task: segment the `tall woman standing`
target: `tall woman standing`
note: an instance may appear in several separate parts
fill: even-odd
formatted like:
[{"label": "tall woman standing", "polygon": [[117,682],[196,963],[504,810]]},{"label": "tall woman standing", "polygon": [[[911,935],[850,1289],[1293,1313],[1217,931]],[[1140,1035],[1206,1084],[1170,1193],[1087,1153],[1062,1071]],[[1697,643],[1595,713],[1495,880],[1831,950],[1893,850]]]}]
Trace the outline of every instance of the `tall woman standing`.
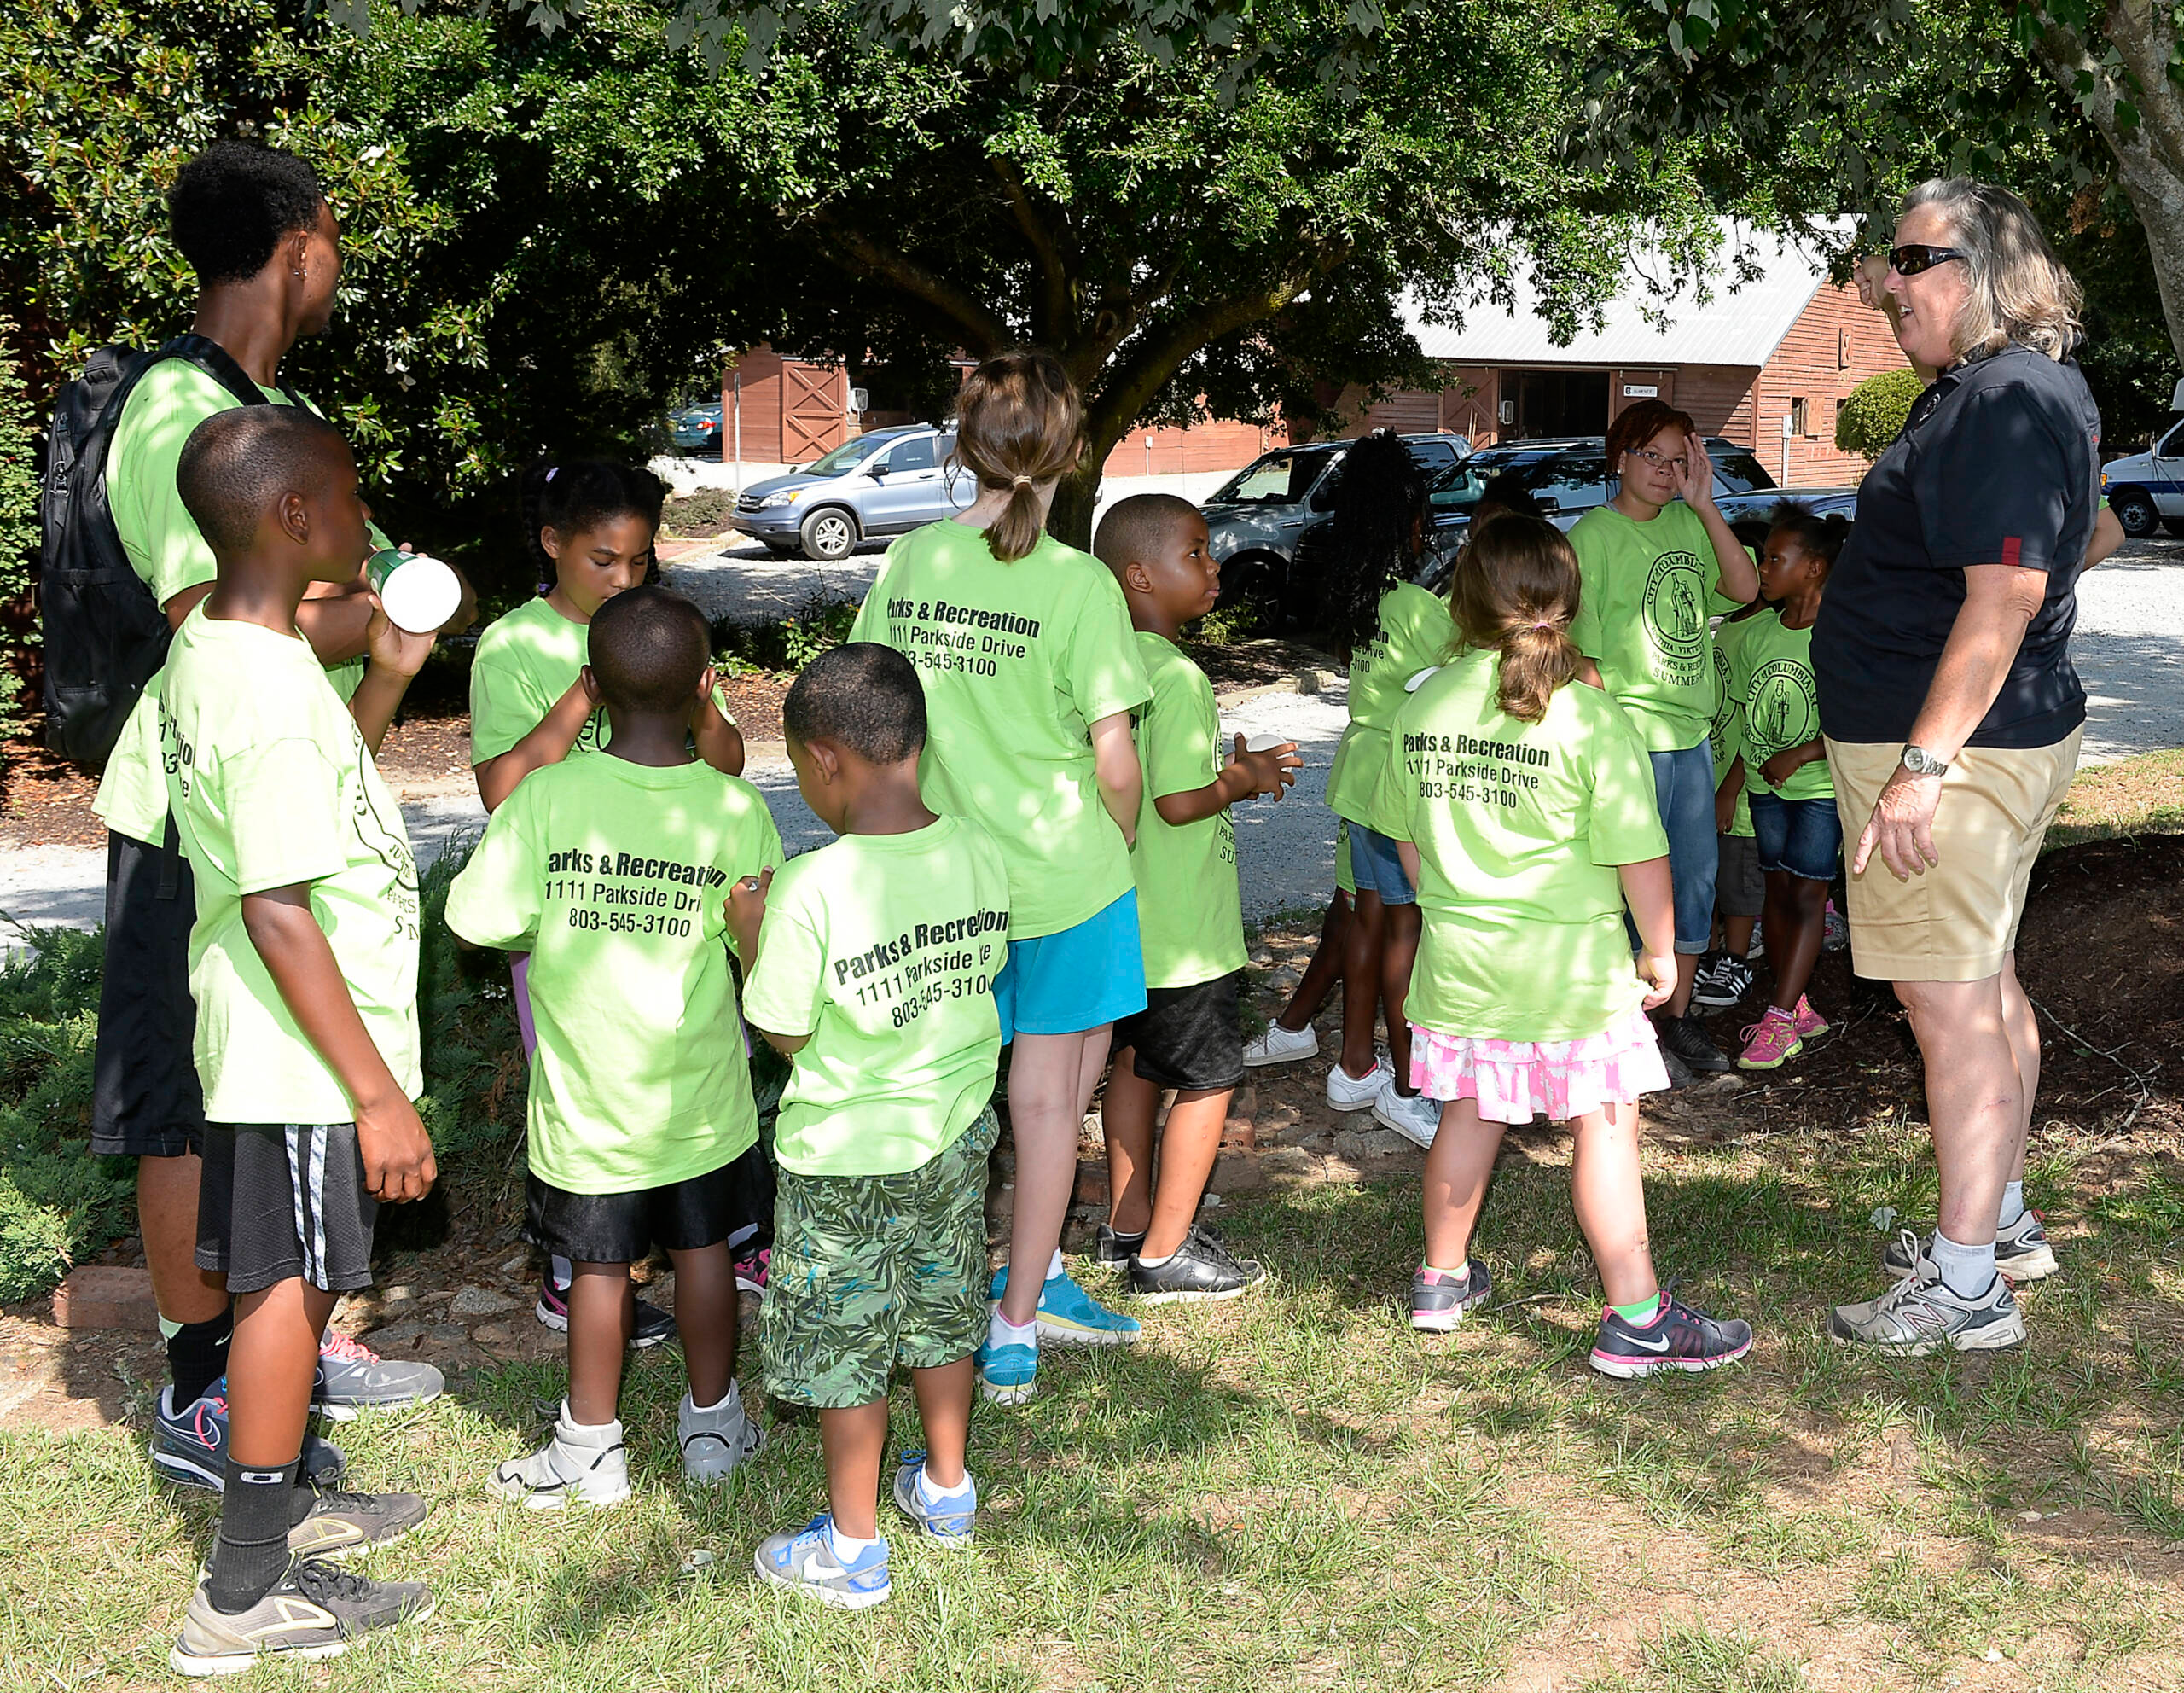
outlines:
[{"label": "tall woman standing", "polygon": [[1152,696],[1120,589],[1105,566],[1043,532],[1055,487],[1082,451],[1083,409],[1072,383],[1050,353],[1003,353],[984,362],[961,390],[956,452],[979,484],[970,508],[895,541],[851,635],[895,647],[916,666],[926,693],[930,730],[921,781],[930,807],[980,823],[1000,846],[1010,881],[1009,958],[995,987],[1005,1043],[1013,1041],[1008,1095],[1016,1163],[1009,1269],[996,1279],[996,1308],[978,1368],[985,1397],[1019,1404],[1034,1393],[1038,1343],[1114,1344],[1136,1341],[1139,1324],[1095,1302],[1066,1272],[1058,1247],[1075,1176],[1077,1129],[1107,1056],[1112,1022],[1147,1005],[1130,847],[1142,791],[1130,715]]}]

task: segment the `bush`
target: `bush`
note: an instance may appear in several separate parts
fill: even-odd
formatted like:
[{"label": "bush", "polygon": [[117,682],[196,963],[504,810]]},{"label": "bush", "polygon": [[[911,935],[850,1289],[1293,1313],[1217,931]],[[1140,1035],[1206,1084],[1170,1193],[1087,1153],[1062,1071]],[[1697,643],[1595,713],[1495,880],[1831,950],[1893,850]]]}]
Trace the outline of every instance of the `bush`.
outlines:
[{"label": "bush", "polygon": [[764,623],[740,624],[724,620],[713,626],[713,641],[723,669],[732,672],[745,671],[798,672],[821,654],[845,643],[861,608],[854,600],[827,603],[814,600],[789,618]]},{"label": "bush", "polygon": [[1902,432],[1911,406],[1925,387],[1914,370],[1907,367],[1884,372],[1861,383],[1852,392],[1838,411],[1834,441],[1838,451],[1857,453],[1870,462],[1877,459]]},{"label": "bush", "polygon": [[445,925],[444,909],[450,884],[476,846],[476,836],[451,842],[421,877],[419,1005],[425,1087],[418,1108],[433,1141],[444,1181],[497,1190],[520,1174],[520,1161],[507,1155],[524,1132],[528,1083],[506,955],[497,951],[465,948]]},{"label": "bush", "polygon": [[0,317],[0,631],[4,631],[8,646],[5,667],[0,667],[0,742],[13,739],[25,730],[25,676],[17,670],[38,639],[29,597],[32,556],[38,543],[38,480],[35,466],[36,423],[19,362],[10,345],[15,326]]}]

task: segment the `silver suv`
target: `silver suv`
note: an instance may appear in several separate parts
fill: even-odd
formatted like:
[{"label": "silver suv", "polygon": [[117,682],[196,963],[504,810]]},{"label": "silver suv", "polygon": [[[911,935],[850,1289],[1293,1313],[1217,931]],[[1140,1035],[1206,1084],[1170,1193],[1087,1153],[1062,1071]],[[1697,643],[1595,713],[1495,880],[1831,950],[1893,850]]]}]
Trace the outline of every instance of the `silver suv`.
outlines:
[{"label": "silver suv", "polygon": [[976,479],[967,468],[950,463],[956,434],[926,424],[879,428],[854,438],[802,468],[753,483],[741,492],[729,523],[778,554],[831,562],[850,556],[863,540],[896,536],[966,509],[976,497]]},{"label": "silver suv", "polygon": [[[1298,534],[1331,509],[1339,465],[1351,442],[1344,440],[1300,445],[1266,452],[1199,503],[1210,530],[1213,555],[1222,566],[1223,601],[1247,598],[1268,604],[1287,604]],[[1402,437],[1432,484],[1472,453],[1470,439],[1460,434],[1431,433]]]}]

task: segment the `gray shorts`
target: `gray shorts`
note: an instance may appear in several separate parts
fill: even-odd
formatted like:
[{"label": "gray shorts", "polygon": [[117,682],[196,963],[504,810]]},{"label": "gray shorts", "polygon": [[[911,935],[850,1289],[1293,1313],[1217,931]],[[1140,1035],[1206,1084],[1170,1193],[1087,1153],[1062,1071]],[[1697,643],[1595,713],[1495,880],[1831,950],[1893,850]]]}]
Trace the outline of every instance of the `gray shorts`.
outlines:
[{"label": "gray shorts", "polygon": [[1718,865],[1716,892],[1716,908],[1722,916],[1758,918],[1763,913],[1764,900],[1764,879],[1760,868],[1756,841],[1752,836],[1726,835],[1718,835]]}]

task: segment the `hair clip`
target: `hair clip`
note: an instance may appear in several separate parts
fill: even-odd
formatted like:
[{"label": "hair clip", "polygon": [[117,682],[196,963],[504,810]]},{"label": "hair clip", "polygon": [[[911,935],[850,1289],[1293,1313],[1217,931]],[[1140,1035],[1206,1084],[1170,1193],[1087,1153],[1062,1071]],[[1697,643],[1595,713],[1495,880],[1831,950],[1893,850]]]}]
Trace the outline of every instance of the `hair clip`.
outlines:
[{"label": "hair clip", "polygon": [[1020,487],[1032,486],[1033,479],[1027,475],[1018,475],[1014,480],[1014,486]]},{"label": "hair clip", "polygon": [[549,467],[544,480],[547,483],[550,483],[558,473],[559,466]]}]

